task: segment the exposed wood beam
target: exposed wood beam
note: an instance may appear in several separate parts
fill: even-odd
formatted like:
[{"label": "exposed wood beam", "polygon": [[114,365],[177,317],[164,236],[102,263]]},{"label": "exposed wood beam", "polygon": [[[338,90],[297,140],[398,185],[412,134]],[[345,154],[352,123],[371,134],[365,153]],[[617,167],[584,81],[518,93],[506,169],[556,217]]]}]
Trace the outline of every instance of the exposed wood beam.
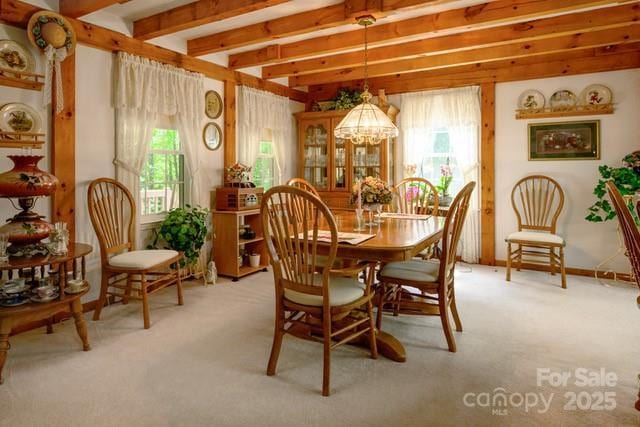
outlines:
[{"label": "exposed wood beam", "polygon": [[[531,41],[578,32],[586,32],[623,26],[640,19],[640,3],[633,4],[577,13],[484,29],[385,46],[370,49],[368,53],[368,61],[370,65],[426,55],[430,55],[498,46],[519,41]],[[262,69],[262,78],[276,78],[307,74],[320,71],[327,71],[363,65],[363,51],[357,51],[267,66]]]},{"label": "exposed wood beam", "polygon": [[59,9],[61,14],[68,17],[77,18],[118,3],[125,3],[130,0],[59,0]]},{"label": "exposed wood beam", "polygon": [[[71,18],[68,19],[76,32],[78,42],[96,48],[113,52],[124,51],[195,72],[199,72],[210,78],[223,81],[236,81],[241,79],[245,85],[262,89],[304,103],[307,97],[306,92],[292,90],[285,86],[271,82],[266,82],[239,72],[228,69],[219,65],[147,43],[108,29]],[[26,28],[29,18],[41,8],[16,0],[0,0],[0,21],[17,27]]]},{"label": "exposed wood beam", "polygon": [[[373,45],[445,31],[458,31],[482,28],[508,22],[517,22],[536,18],[554,13],[563,13],[586,9],[592,7],[621,3],[615,0],[499,0],[470,7],[451,10],[386,24],[376,25],[368,29],[369,42]],[[280,45],[276,48],[272,46],[247,52],[230,55],[228,64],[232,68],[240,68],[338,52],[344,50],[362,47],[365,33],[359,29],[326,36],[318,37]]]},{"label": "exposed wood beam", "polygon": [[393,2],[395,6],[385,5],[385,0],[347,0],[342,3],[258,23],[189,40],[187,43],[189,56],[199,56],[290,36],[307,33],[327,28],[354,23],[356,16],[364,14],[373,14],[379,17],[398,8],[413,7],[419,4],[425,5],[433,3],[438,0],[416,0],[404,2]]},{"label": "exposed wood beam", "polygon": [[[394,94],[418,91],[458,87],[493,82],[497,83],[533,79],[634,68],[640,68],[640,43],[604,47],[508,60],[491,63],[472,64],[439,70],[417,72],[369,79],[370,91],[375,94],[379,89],[385,89],[386,94]],[[362,88],[362,80],[309,86],[309,102],[332,99],[339,88]]]},{"label": "exposed wood beam", "polygon": [[[489,62],[515,58],[553,53],[640,41],[640,20],[632,25],[625,27],[561,36],[530,42],[520,42],[494,47],[481,48],[465,51],[421,57],[373,65],[368,67],[368,76],[376,77],[443,68],[474,63]],[[290,77],[290,87],[304,86],[319,83],[336,82],[363,78],[365,73],[364,67],[354,68]]]},{"label": "exposed wood beam", "polygon": [[224,151],[223,155],[225,168],[234,165],[237,161],[236,122],[236,88],[237,86],[235,82],[230,81],[226,81],[224,85]]},{"label": "exposed wood beam", "polygon": [[138,20],[134,22],[134,37],[142,40],[146,40],[188,29],[259,10],[289,1],[291,0],[199,0],[194,2],[181,6]]},{"label": "exposed wood beam", "polygon": [[489,82],[481,84],[481,119],[482,123],[480,147],[480,176],[481,210],[480,214],[481,250],[480,263],[486,265],[495,265],[495,259],[495,165],[495,82]]}]

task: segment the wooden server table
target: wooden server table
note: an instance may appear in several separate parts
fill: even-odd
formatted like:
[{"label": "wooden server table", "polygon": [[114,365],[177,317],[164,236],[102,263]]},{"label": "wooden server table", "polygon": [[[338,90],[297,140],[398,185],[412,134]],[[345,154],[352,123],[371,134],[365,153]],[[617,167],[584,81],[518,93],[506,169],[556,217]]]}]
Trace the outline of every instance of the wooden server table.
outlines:
[{"label": "wooden server table", "polygon": [[[89,290],[89,286],[86,280],[85,256],[92,251],[92,247],[86,244],[78,243],[70,243],[68,255],[58,256],[50,255],[29,257],[12,258],[6,263],[0,265],[0,277],[4,278],[17,276],[26,278],[27,282],[37,283],[38,279],[45,277],[52,268],[58,270],[59,297],[49,302],[42,303],[32,302],[14,307],[0,307],[0,385],[3,381],[2,372],[9,348],[10,350],[9,338],[12,328],[21,324],[50,318],[54,315],[69,309],[74,318],[77,332],[83,344],[83,351],[90,351],[86,325],[83,315],[82,305],[80,300]],[[64,290],[68,271],[73,272],[74,278],[85,280],[84,288],[81,292],[73,294],[66,294]],[[76,271],[79,266],[80,272]]]}]

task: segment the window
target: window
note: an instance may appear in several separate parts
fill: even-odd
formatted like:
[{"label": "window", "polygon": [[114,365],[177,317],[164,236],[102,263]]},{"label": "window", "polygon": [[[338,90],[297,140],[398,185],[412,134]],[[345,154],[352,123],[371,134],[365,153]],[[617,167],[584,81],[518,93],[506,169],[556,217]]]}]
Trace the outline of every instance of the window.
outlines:
[{"label": "window", "polygon": [[148,221],[159,219],[165,213],[172,209],[184,206],[185,183],[184,178],[184,156],[181,150],[181,146],[177,130],[156,128],[153,132],[152,140],[147,161],[140,176],[140,213]]},{"label": "window", "polygon": [[464,185],[464,180],[459,167],[457,167],[455,156],[450,140],[448,130],[443,128],[437,130],[426,132],[426,142],[420,153],[421,159],[416,166],[416,175],[425,178],[436,186],[440,184],[441,167],[449,163],[453,175],[453,179],[449,187],[448,191],[450,195],[455,195]]},{"label": "window", "polygon": [[261,141],[260,143],[258,156],[253,167],[253,182],[258,187],[263,187],[265,191],[272,187],[274,184],[275,162],[275,157],[273,151],[273,143],[270,141]]}]

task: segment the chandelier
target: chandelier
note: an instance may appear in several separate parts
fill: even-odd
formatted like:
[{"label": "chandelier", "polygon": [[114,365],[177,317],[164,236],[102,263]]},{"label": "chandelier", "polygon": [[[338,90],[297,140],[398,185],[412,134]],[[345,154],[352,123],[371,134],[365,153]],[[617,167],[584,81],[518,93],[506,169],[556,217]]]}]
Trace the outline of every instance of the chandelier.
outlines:
[{"label": "chandelier", "polygon": [[334,130],[335,138],[348,139],[357,144],[378,144],[384,139],[396,137],[398,134],[398,129],[391,120],[380,108],[375,105],[370,103],[372,96],[369,91],[368,82],[368,50],[367,27],[375,22],[375,18],[371,16],[358,17],[358,24],[364,26],[364,73],[365,75],[363,92],[361,95],[362,103],[353,108],[342,120]]}]

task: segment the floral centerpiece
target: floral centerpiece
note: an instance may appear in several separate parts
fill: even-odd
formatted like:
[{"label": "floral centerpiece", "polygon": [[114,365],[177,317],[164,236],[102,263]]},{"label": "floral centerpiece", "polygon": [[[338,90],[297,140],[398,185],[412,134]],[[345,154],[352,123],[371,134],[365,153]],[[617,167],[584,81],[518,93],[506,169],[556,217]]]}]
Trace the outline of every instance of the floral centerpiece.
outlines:
[{"label": "floral centerpiece", "polygon": [[392,200],[392,193],[390,188],[386,182],[376,177],[369,176],[364,179],[354,184],[352,193],[350,198],[350,202],[359,206],[364,205],[389,204]]}]

